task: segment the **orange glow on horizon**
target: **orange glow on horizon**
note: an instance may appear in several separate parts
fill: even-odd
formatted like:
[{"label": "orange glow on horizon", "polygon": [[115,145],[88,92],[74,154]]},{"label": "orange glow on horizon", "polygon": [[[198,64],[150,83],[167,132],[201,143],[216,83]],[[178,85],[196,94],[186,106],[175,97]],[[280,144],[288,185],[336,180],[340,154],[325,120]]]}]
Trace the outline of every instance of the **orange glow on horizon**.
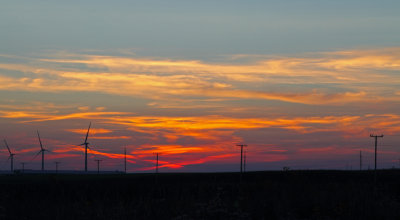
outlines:
[{"label": "orange glow on horizon", "polygon": [[[175,58],[140,57],[136,55],[95,55],[71,53],[43,54],[15,58],[0,59],[0,89],[6,96],[0,100],[0,119],[5,125],[1,130],[5,137],[17,143],[14,149],[18,163],[28,161],[40,150],[35,130],[45,131],[45,146],[58,155],[46,154],[46,158],[53,159],[69,158],[73,161],[77,160],[84,150],[82,146],[71,145],[82,143],[90,120],[93,124],[88,138],[90,158],[108,158],[120,167],[124,156],[122,148],[126,146],[129,152],[127,157],[132,170],[154,170],[154,152],[161,154],[160,168],[185,169],[191,165],[210,163],[237,163],[238,154],[237,143],[245,143],[252,147],[247,154],[253,163],[283,162],[294,159],[350,156],[370,145],[369,133],[385,134],[389,144],[383,143],[380,151],[383,156],[400,154],[394,150],[396,137],[400,132],[400,115],[397,110],[400,102],[400,74],[400,47],[359,50],[347,50],[322,53],[308,53],[280,56],[274,55],[240,54],[227,56],[212,61]],[[8,154],[4,146],[0,153],[6,159]],[[365,153],[372,153],[366,148]]]}]

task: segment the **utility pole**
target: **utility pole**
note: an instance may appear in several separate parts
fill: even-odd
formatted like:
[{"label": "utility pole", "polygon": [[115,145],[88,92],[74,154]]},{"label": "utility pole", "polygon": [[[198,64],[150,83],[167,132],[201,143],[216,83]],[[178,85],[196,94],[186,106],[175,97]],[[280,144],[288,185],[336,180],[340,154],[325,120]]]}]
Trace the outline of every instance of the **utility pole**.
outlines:
[{"label": "utility pole", "polygon": [[360,160],[360,172],[362,169],[362,152],[360,149],[360,156],[359,154]]},{"label": "utility pole", "polygon": [[22,165],[22,171],[24,174],[25,168],[25,164],[27,163],[23,162],[21,163]]},{"label": "utility pole", "polygon": [[377,167],[377,142],[378,138],[383,138],[384,136],[383,134],[379,135],[376,135],[370,134],[370,137],[373,137],[375,140],[375,155],[374,160],[375,158],[374,162],[375,161],[374,169],[376,173]]},{"label": "utility pole", "polygon": [[100,169],[100,162],[103,160],[97,159],[94,160],[97,162],[97,174],[99,174],[99,169],[100,171],[99,167]]},{"label": "utility pole", "polygon": [[399,159],[399,169],[400,167],[400,157]]},{"label": "utility pole", "polygon": [[56,168],[56,173],[58,173],[58,164],[60,164],[60,162],[55,162]]},{"label": "utility pole", "polygon": [[159,153],[158,152],[154,154],[156,154],[156,173],[160,172],[158,170],[159,162],[158,164],[159,158]]},{"label": "utility pole", "polygon": [[374,183],[376,187],[377,179],[377,142],[378,138],[383,138],[384,135],[383,134],[379,135],[376,135],[370,134],[370,137],[374,137],[375,141],[375,158],[374,173]]},{"label": "utility pole", "polygon": [[127,172],[127,160],[126,147],[124,149],[124,169],[126,175]]},{"label": "utility pole", "polygon": [[246,172],[246,151],[244,151],[244,164],[243,171]]},{"label": "utility pole", "polygon": [[240,146],[241,147],[241,151],[240,166],[240,173],[244,172],[243,171],[243,147],[247,147],[247,145],[241,144],[242,145],[237,145],[235,146]]}]

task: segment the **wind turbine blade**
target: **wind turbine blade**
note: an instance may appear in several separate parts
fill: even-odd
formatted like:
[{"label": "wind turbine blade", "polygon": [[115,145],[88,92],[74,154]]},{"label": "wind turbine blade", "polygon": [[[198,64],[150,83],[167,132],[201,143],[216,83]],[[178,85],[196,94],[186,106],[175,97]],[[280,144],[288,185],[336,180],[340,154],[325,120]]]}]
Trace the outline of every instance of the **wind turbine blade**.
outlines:
[{"label": "wind turbine blade", "polygon": [[91,125],[91,122],[90,122],[86,136],[84,144],[85,143],[87,143],[87,141],[90,129]]},{"label": "wind turbine blade", "polygon": [[41,149],[42,151],[43,149],[43,148],[41,140],[38,129],[37,132],[37,133],[40,145]]},{"label": "wind turbine blade", "polygon": [[33,158],[31,161],[35,159],[42,151],[41,149]]},{"label": "wind turbine blade", "polygon": [[10,155],[12,154],[8,145],[5,139],[4,140],[5,144],[8,150]]}]

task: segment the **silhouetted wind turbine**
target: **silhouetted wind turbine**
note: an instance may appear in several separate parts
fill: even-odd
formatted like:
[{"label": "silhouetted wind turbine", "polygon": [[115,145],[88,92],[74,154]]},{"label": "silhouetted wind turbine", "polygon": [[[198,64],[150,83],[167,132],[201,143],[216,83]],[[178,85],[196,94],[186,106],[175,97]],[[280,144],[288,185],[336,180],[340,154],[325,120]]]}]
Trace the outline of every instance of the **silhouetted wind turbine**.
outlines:
[{"label": "silhouetted wind turbine", "polygon": [[90,123],[87,131],[86,137],[84,143],[80,144],[80,146],[83,146],[84,144],[85,148],[85,172],[87,172],[87,151],[89,143],[87,141],[91,125],[91,121]]},{"label": "silhouetted wind turbine", "polygon": [[37,132],[38,138],[40,145],[41,149],[40,150],[35,156],[35,157],[39,155],[41,152],[42,156],[42,161],[41,170],[44,171],[44,152],[46,151],[51,152],[46,149],[44,149],[42,144],[40,136],[38,130]]},{"label": "silhouetted wind turbine", "polygon": [[8,160],[11,159],[11,172],[13,172],[13,168],[14,156],[15,154],[12,153],[5,139],[4,140],[5,144],[9,152],[9,156]]}]

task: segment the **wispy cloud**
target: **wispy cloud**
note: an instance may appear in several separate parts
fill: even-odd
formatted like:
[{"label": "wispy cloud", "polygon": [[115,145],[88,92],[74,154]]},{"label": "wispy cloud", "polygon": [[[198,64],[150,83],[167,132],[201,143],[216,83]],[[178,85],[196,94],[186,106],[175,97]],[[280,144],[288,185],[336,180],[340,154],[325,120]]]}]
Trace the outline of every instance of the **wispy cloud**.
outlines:
[{"label": "wispy cloud", "polygon": [[[18,71],[25,73],[20,77],[12,77],[4,74],[0,74],[0,90],[19,90],[36,92],[57,92],[80,91],[114,94],[116,95],[145,97],[155,100],[162,100],[174,97],[185,98],[196,97],[246,99],[277,100],[287,102],[318,105],[334,105],[357,102],[400,101],[395,92],[389,97],[386,90],[393,88],[394,84],[400,82],[400,77],[392,72],[400,69],[400,53],[398,48],[382,49],[359,51],[342,51],[326,53],[308,54],[297,57],[280,57],[235,64],[223,64],[207,63],[196,60],[178,60],[120,57],[71,54],[65,58],[53,59],[38,59],[27,64],[0,64],[1,72]],[[303,85],[300,90],[292,90],[287,87],[282,91],[277,85]],[[366,89],[367,85],[378,84],[385,84],[385,87],[371,91]],[[330,89],[322,89],[323,85],[329,85]],[[260,86],[261,82],[267,86]],[[84,64],[82,68],[77,67]]]},{"label": "wispy cloud", "polygon": [[[299,143],[300,138],[309,135],[336,135],[340,141],[366,138],[372,132],[394,135],[400,133],[400,116],[396,113],[400,100],[399,86],[400,80],[400,48],[384,48],[371,50],[353,50],[303,54],[288,56],[240,55],[233,56],[225,62],[215,63],[196,60],[179,60],[145,57],[134,57],[67,54],[44,55],[40,58],[6,57],[15,60],[12,64],[0,62],[0,88],[3,92],[28,91],[33,95],[46,93],[50,96],[69,93],[86,92],[98,98],[95,102],[56,104],[50,102],[51,98],[45,97],[35,100],[21,100],[11,97],[0,99],[0,118],[5,121],[18,123],[19,126],[33,127],[55,123],[63,124],[63,128],[51,126],[55,131],[68,133],[68,140],[60,134],[60,143],[48,138],[55,153],[73,158],[82,153],[83,147],[70,145],[88,131],[79,124],[82,120],[93,121],[95,125],[90,134],[90,139],[108,147],[91,149],[90,154],[117,160],[123,158],[120,147],[126,145],[130,147],[129,161],[138,165],[139,169],[153,169],[154,152],[158,152],[165,157],[160,161],[161,167],[181,168],[191,164],[199,164],[221,160],[233,161],[238,155],[233,146],[244,141],[255,147],[249,154],[254,162],[267,162],[288,160],[293,152],[303,155],[332,154],[342,148],[338,145],[325,143],[317,146],[308,145],[305,141]],[[295,139],[290,142],[283,138],[274,145],[265,146],[265,137],[252,143],[252,136],[264,136],[266,130],[287,134]],[[141,104],[118,107],[108,103],[110,96],[113,102],[125,104],[131,97],[144,100]],[[27,147],[18,149],[30,152],[32,139],[24,141]],[[353,154],[355,149],[346,149],[345,154]]]},{"label": "wispy cloud", "polygon": [[[92,135],[99,134],[104,134],[111,133],[112,131],[112,130],[100,128],[93,128],[90,130],[90,134]],[[87,133],[87,129],[69,129],[65,130],[67,131],[79,134],[85,134]]]}]

